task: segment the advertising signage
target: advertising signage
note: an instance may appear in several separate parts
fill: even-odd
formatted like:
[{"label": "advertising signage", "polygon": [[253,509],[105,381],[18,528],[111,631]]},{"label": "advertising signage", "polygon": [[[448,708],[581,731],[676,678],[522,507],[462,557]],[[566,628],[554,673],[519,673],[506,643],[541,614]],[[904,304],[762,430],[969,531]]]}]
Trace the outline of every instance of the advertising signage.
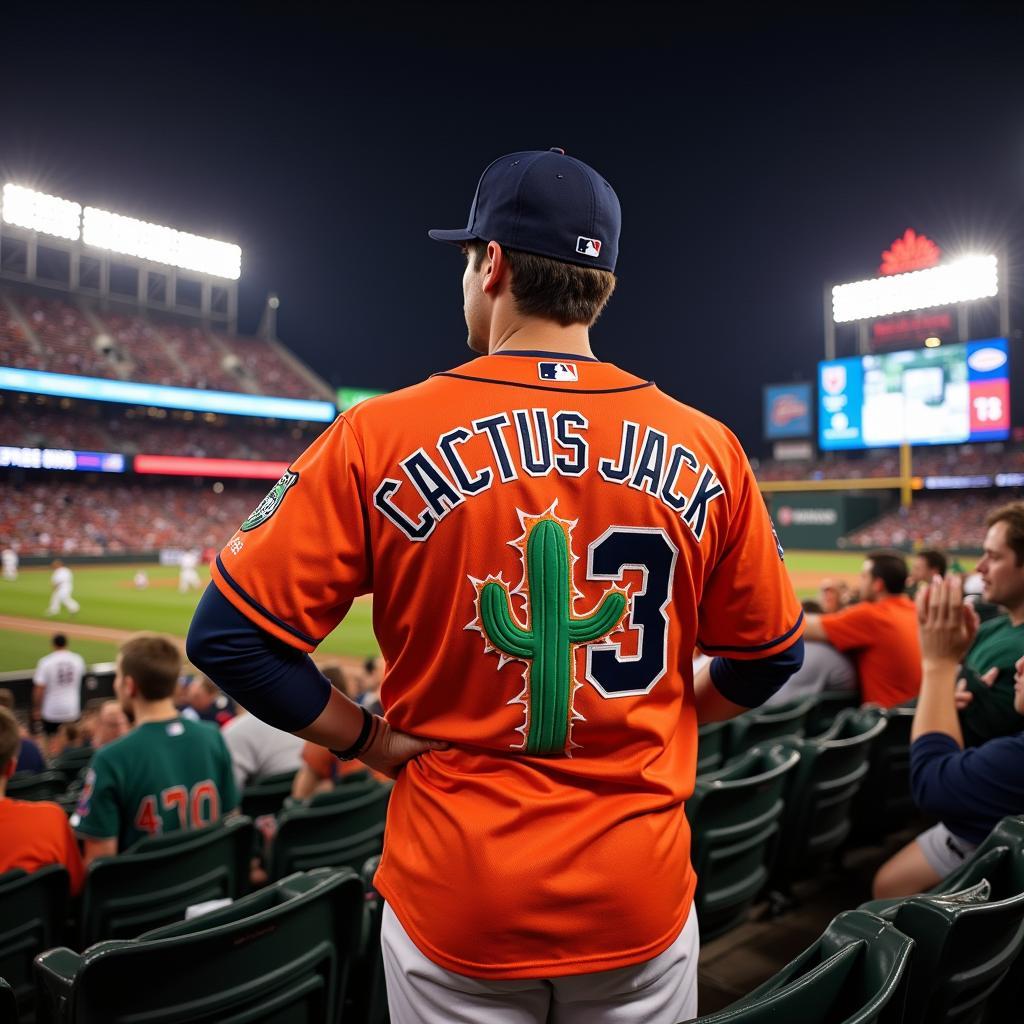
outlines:
[{"label": "advertising signage", "polygon": [[811,385],[806,383],[779,385],[765,385],[763,403],[764,421],[764,438],[770,440],[807,437],[812,433],[811,416],[812,402]]},{"label": "advertising signage", "polygon": [[5,367],[0,367],[0,390],[6,390],[56,396],[222,414],[331,423],[337,414],[332,402],[195,389]]},{"label": "advertising signage", "polygon": [[13,446],[0,446],[0,468],[11,468],[116,473],[124,473],[126,468],[124,456],[120,454],[58,449],[42,449],[33,447]]},{"label": "advertising signage", "polygon": [[819,447],[824,450],[856,449],[898,446],[905,441],[913,445],[942,444],[1004,440],[1010,435],[1009,353],[1007,338],[994,339],[826,361],[819,364]]}]

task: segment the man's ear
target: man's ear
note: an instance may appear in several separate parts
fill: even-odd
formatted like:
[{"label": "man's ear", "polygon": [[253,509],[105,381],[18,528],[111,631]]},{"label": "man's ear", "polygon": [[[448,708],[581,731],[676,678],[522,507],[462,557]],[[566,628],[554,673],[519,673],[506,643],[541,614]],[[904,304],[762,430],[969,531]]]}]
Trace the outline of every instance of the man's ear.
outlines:
[{"label": "man's ear", "polygon": [[494,296],[500,291],[502,284],[508,273],[508,265],[503,251],[499,243],[491,240],[488,244],[482,267],[483,277],[482,287],[484,292]]}]

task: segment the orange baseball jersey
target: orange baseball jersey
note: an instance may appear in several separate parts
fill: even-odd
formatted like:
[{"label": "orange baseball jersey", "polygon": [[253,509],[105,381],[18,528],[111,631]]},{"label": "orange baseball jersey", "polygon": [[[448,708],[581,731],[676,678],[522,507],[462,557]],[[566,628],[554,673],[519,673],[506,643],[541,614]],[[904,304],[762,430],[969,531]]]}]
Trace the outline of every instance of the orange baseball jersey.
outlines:
[{"label": "orange baseball jersey", "polygon": [[420,950],[437,965],[462,974],[495,979],[576,974],[631,965],[658,955],[676,939],[689,911],[695,886],[683,805],[694,784],[697,738],[691,658],[694,647],[735,658],[768,657],[794,643],[803,620],[765,507],[739,442],[724,426],[611,364],[539,353],[487,355],[400,392],[365,401],[342,415],[294,464],[216,558],[212,578],[231,603],[267,632],[309,652],[341,621],[356,596],[372,592],[374,627],[387,667],[380,697],[389,723],[398,729],[452,744],[408,763],[394,787],[377,885]]}]

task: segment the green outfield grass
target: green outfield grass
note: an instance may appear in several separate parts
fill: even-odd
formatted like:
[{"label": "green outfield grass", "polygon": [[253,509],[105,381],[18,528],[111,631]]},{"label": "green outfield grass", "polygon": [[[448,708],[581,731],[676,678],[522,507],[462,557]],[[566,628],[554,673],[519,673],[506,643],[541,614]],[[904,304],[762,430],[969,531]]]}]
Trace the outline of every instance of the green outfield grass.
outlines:
[{"label": "green outfield grass", "polygon": [[[78,624],[133,631],[152,630],[184,637],[200,594],[180,594],[177,589],[178,571],[173,567],[145,566],[150,587],[137,591],[131,582],[138,566],[74,567],[75,581],[74,593],[82,608],[75,616],[63,612],[49,620],[54,626]],[[800,598],[815,597],[820,579],[833,575],[854,579],[861,570],[864,552],[824,552],[790,551],[786,553],[786,563]],[[42,619],[50,595],[49,569],[24,569],[16,582],[0,581],[0,614]],[[370,600],[357,600],[343,623],[321,645],[317,654],[337,654],[364,657],[379,650],[372,630],[372,610]],[[47,635],[0,629],[0,671],[30,669],[49,648]],[[110,660],[116,649],[116,643],[92,639],[75,640],[72,646],[90,662]],[[965,569],[973,569],[974,559],[960,560]],[[207,570],[199,569],[205,584]]]},{"label": "green outfield grass", "polygon": [[[119,565],[98,567],[74,567],[74,596],[82,608],[75,616],[65,611],[47,620],[57,628],[62,625],[89,625],[132,631],[152,630],[184,637],[199,597],[199,592],[180,594],[177,589],[178,570],[172,567]],[[50,569],[28,569],[20,571],[17,581],[0,581],[0,614],[43,619],[50,595]],[[317,651],[321,654],[340,654],[364,657],[378,651],[372,628],[372,609],[369,600],[359,600],[354,604],[345,620],[324,642]],[[4,630],[0,634],[0,672],[33,667],[40,654],[33,654],[41,645],[44,654],[48,646],[45,635]],[[114,645],[100,641],[76,641],[72,644],[90,662],[93,656],[86,652],[86,643],[97,644],[97,660],[108,660]],[[142,567],[149,577],[149,586],[142,591],[133,586],[133,575]],[[209,573],[202,567],[199,572],[205,584]]]},{"label": "green outfield grass", "polygon": [[[34,667],[39,659],[52,651],[49,634],[31,633],[2,629],[0,633],[0,671],[25,669]],[[110,642],[87,639],[75,639],[71,645],[72,649],[81,655],[89,665],[113,661],[117,651],[117,644]]]}]

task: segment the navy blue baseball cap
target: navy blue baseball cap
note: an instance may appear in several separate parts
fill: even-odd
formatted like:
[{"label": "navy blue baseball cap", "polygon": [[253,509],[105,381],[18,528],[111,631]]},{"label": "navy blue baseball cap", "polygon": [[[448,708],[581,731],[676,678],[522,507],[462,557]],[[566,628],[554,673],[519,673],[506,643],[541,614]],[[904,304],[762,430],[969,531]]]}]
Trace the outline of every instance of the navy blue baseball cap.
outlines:
[{"label": "navy blue baseball cap", "polygon": [[526,151],[500,156],[485,169],[479,181],[466,228],[429,230],[430,238],[458,245],[476,239],[574,264],[613,271],[617,258],[621,219],[620,203],[610,184],[591,167],[558,148],[542,151]]}]

